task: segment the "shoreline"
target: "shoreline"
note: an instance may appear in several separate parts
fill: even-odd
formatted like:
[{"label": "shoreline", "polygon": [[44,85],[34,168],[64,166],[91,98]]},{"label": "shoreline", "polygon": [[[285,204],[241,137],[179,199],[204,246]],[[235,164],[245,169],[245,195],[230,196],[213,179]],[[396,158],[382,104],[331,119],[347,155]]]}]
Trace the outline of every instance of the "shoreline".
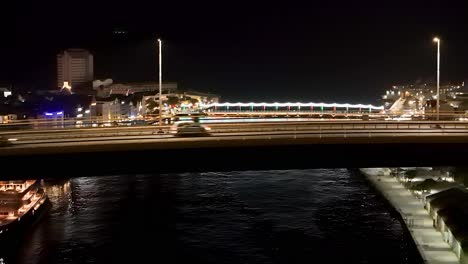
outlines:
[{"label": "shoreline", "polygon": [[432,220],[421,201],[417,198],[399,182],[394,176],[379,174],[379,169],[359,169],[359,171],[383,199],[391,205],[405,229],[411,236],[415,246],[418,250],[423,262],[429,264],[441,263],[454,264],[459,264],[460,262],[451,248],[443,239],[442,234],[433,227]]}]

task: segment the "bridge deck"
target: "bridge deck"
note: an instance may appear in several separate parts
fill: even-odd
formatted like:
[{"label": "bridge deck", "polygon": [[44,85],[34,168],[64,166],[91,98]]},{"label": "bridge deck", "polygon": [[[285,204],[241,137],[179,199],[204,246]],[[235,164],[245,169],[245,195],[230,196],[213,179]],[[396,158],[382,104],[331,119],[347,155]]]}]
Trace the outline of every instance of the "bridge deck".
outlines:
[{"label": "bridge deck", "polygon": [[[64,177],[90,175],[136,173],[158,173],[200,171],[264,170],[275,169],[342,167],[429,166],[456,165],[465,166],[468,152],[468,137],[466,133],[453,134],[449,136],[437,135],[400,135],[390,134],[369,137],[369,134],[364,133],[357,135],[349,135],[345,137],[341,134],[324,136],[312,135],[231,136],[227,137],[218,136],[195,138],[97,140],[82,142],[67,142],[40,144],[29,144],[0,148],[0,155],[9,172],[1,177],[38,177]],[[64,166],[70,170],[58,169]]]}]

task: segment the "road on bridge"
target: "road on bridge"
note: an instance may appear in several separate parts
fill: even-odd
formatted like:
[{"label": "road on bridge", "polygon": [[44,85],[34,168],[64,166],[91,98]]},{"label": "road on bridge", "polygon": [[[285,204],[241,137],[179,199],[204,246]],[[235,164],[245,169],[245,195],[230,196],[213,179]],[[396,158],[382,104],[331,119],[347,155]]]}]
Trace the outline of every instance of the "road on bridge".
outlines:
[{"label": "road on bridge", "polygon": [[16,140],[11,141],[11,145],[0,148],[0,155],[22,155],[45,152],[80,152],[99,151],[103,149],[110,150],[113,146],[118,150],[140,148],[183,148],[233,145],[237,144],[241,146],[249,145],[294,144],[329,144],[333,143],[348,144],[367,142],[384,143],[407,142],[411,143],[468,141],[468,122],[440,122],[442,123],[408,121],[404,122],[347,121],[333,122],[326,121],[318,122],[290,122],[238,123],[230,123],[210,124],[211,132],[209,136],[197,137],[178,137],[170,133],[168,126],[163,127],[164,134],[157,134],[158,127],[150,126],[108,128],[68,129],[14,131],[1,133],[3,136]]}]

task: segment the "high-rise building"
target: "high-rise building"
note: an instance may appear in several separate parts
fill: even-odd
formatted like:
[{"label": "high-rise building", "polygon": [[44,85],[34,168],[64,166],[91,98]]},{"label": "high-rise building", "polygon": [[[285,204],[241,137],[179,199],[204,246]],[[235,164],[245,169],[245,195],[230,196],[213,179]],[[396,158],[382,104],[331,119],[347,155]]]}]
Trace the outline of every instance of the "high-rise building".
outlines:
[{"label": "high-rise building", "polygon": [[93,80],[93,55],[89,51],[82,49],[69,49],[64,51],[57,55],[57,87],[61,87],[68,86],[72,88],[85,83]]}]

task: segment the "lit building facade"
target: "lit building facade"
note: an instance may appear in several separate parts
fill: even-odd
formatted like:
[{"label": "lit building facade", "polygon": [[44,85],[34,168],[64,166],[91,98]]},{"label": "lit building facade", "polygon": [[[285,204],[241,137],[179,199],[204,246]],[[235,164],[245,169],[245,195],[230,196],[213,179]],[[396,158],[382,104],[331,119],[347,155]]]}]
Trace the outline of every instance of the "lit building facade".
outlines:
[{"label": "lit building facade", "polygon": [[94,76],[93,55],[89,51],[82,49],[69,49],[64,51],[57,55],[57,87],[61,88],[68,84],[72,88],[79,85],[92,81]]},{"label": "lit building facade", "polygon": [[[159,84],[156,82],[127,83],[113,83],[112,79],[108,79],[102,82],[98,80],[93,82],[93,89],[95,89],[98,97],[108,97],[111,95],[126,95],[138,93],[152,92],[159,93]],[[162,93],[172,93],[177,91],[177,83],[163,83],[161,87]]]}]

